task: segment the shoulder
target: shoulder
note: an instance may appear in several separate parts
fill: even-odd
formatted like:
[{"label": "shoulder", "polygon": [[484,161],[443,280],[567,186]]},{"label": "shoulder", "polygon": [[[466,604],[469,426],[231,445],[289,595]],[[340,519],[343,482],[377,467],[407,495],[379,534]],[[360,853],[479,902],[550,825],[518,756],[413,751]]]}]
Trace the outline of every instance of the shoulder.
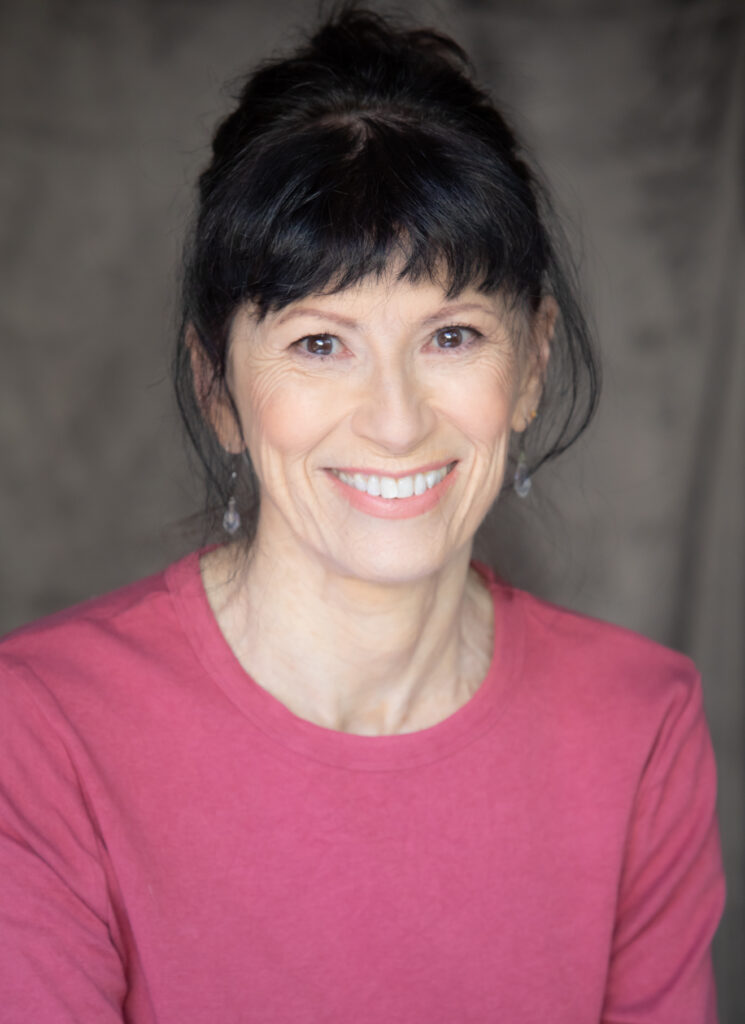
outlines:
[{"label": "shoulder", "polygon": [[38,655],[51,648],[59,655],[76,646],[81,640],[92,645],[86,649],[93,654],[104,637],[121,630],[147,631],[147,625],[153,612],[161,611],[162,599],[167,593],[166,572],[161,572],[98,597],[93,598],[18,628],[0,639],[0,657],[6,660],[18,659],[32,653]]},{"label": "shoulder", "polygon": [[131,693],[145,680],[157,677],[159,666],[182,657],[188,643],[171,579],[190,568],[194,572],[195,554],[161,572],[22,627],[0,639],[0,699],[5,707],[24,698],[49,708],[72,704],[84,706],[124,689]]},{"label": "shoulder", "polygon": [[557,668],[567,665],[575,669],[582,667],[591,672],[594,678],[610,682],[614,679],[622,679],[628,686],[634,679],[649,687],[669,676],[690,678],[697,673],[693,662],[685,655],[634,631],[557,605],[519,590],[513,590],[514,599],[521,611],[525,625],[525,634],[528,645],[546,650]]},{"label": "shoulder", "polygon": [[520,633],[525,650],[525,655],[534,666],[542,662],[558,676],[568,672],[576,679],[590,679],[594,685],[612,686],[617,681],[628,687],[637,684],[650,691],[672,679],[692,680],[697,677],[696,667],[689,657],[632,630],[556,604],[514,587],[500,579],[492,570],[482,568],[498,609],[501,605],[507,613],[510,631]]},{"label": "shoulder", "polygon": [[507,642],[521,643],[520,672],[515,687],[515,700],[548,749],[561,749],[586,762],[588,773],[611,761],[649,778],[666,771],[680,746],[689,742],[707,745],[709,741],[703,706],[701,679],[694,663],[687,656],[632,631],[556,605],[492,579],[495,599],[508,609],[510,628]]}]

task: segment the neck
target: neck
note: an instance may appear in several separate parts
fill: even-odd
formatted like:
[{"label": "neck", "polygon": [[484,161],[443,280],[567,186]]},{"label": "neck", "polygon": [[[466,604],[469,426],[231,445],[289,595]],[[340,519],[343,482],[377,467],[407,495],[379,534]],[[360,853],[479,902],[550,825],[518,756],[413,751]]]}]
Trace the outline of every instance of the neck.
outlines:
[{"label": "neck", "polygon": [[392,584],[362,580],[343,575],[314,556],[271,546],[258,537],[248,558],[242,561],[230,548],[219,549],[203,560],[203,572],[210,602],[225,637],[249,675],[298,716],[338,731],[374,735],[413,731],[436,724],[466,702],[481,683],[491,658],[491,598],[477,574],[469,569],[470,547],[457,553],[443,568],[422,579]]}]

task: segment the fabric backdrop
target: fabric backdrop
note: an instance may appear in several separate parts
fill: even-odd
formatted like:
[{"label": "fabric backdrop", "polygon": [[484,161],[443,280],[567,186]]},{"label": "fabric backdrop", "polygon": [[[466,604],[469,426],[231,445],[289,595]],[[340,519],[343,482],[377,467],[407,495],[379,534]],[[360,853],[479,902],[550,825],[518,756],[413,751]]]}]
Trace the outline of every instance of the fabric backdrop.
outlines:
[{"label": "fabric backdrop", "polygon": [[[496,510],[480,546],[514,581],[562,603],[633,628],[691,654],[701,667],[720,776],[720,807],[729,889],[728,909],[715,948],[723,1022],[745,1021],[743,897],[745,534],[745,335],[743,215],[743,111],[745,107],[745,10],[739,0],[444,0],[403,5],[462,40],[551,180],[575,241],[605,367],[605,395],[595,426],[575,451],[541,473],[529,501],[508,500]],[[175,269],[194,176],[206,159],[209,129],[228,102],[221,85],[257,58],[288,43],[312,5],[264,0],[2,0],[0,7],[0,320],[2,355],[0,378],[0,631],[155,570],[200,540],[183,522],[199,505],[166,380],[175,320]]]}]

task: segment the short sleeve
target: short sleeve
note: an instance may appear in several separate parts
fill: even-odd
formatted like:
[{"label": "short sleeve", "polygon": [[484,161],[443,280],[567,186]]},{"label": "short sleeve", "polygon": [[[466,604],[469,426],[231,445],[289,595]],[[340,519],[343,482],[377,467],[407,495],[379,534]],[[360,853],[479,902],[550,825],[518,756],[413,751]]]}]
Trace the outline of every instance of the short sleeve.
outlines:
[{"label": "short sleeve", "polygon": [[628,835],[618,901],[613,947],[602,1024],[717,1024],[716,998],[710,949],[724,904],[724,879],[716,814],[716,768],[703,706],[700,680],[692,666],[674,684],[671,698],[641,782]]},{"label": "short sleeve", "polygon": [[0,1015],[6,1024],[108,1024],[121,1023],[125,989],[124,969],[110,930],[110,912],[100,841],[66,745],[32,692],[28,681],[1,669],[0,684],[0,951]]}]

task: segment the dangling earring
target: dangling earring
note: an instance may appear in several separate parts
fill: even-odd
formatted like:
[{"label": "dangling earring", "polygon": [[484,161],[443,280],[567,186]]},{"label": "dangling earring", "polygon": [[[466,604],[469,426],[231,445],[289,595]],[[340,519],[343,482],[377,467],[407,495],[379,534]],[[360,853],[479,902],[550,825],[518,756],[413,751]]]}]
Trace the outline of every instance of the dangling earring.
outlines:
[{"label": "dangling earring", "polygon": [[[513,488],[518,497],[522,499],[526,498],[530,493],[532,486],[532,482],[524,448],[524,442],[521,442],[516,466],[513,479]],[[537,410],[533,410],[530,415],[530,423],[537,417]]]},{"label": "dangling earring", "polygon": [[241,518],[236,505],[236,499],[233,493],[235,489],[237,478],[237,473],[235,470],[231,472],[229,488],[231,492],[222,521],[223,530],[232,537],[239,530],[241,523]]},{"label": "dangling earring", "polygon": [[526,459],[524,449],[521,445],[513,480],[513,488],[518,497],[525,498],[529,495],[532,487],[532,481]]}]

